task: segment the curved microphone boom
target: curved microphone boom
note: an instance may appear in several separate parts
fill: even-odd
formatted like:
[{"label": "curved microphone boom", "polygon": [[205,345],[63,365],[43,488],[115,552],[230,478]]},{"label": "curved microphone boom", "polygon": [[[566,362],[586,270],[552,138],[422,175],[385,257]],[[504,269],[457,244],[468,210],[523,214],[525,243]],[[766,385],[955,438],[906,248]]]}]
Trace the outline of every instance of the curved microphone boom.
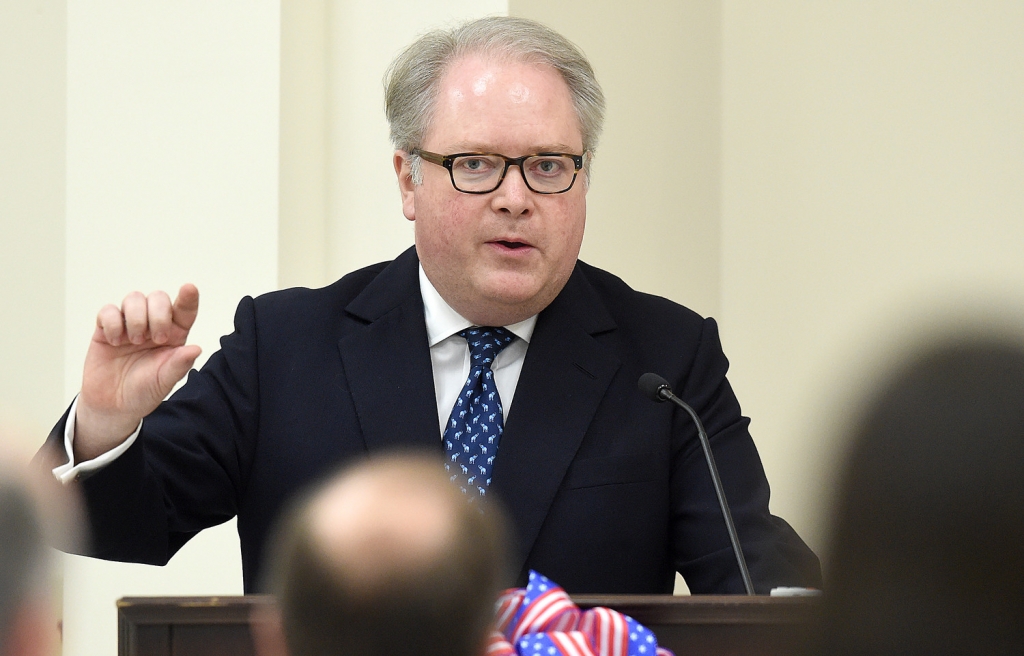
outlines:
[{"label": "curved microphone boom", "polygon": [[735,526],[728,504],[706,432],[696,412],[687,404],[674,394],[668,382],[664,378],[653,373],[645,373],[638,379],[638,388],[646,396],[657,402],[671,401],[686,411],[695,423],[721,509],[724,518],[734,553],[737,560],[746,592],[749,596],[755,594],[746,562],[738,538]]}]

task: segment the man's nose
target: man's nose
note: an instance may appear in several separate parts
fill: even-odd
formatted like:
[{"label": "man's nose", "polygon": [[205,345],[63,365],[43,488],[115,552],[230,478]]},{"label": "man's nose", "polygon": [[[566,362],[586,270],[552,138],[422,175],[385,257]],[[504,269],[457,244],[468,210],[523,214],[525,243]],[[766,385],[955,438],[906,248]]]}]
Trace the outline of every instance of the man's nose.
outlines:
[{"label": "man's nose", "polygon": [[532,192],[526,184],[520,166],[510,166],[498,189],[494,192],[493,203],[497,211],[507,211],[514,217],[530,212],[532,205]]}]

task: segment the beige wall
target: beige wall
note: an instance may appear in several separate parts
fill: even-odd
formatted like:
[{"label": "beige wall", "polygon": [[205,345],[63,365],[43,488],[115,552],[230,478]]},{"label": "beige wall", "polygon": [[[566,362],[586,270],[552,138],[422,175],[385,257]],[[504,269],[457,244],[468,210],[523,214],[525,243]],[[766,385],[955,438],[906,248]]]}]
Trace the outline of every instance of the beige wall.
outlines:
[{"label": "beige wall", "polygon": [[1016,322],[1024,303],[1024,78],[1024,5],[1017,2],[722,2],[722,317],[724,343],[734,364],[731,379],[748,414],[773,486],[773,504],[817,547],[822,543],[821,502],[831,493],[831,462],[841,443],[836,441],[861,385],[908,344],[908,336],[922,327],[970,317]]}]

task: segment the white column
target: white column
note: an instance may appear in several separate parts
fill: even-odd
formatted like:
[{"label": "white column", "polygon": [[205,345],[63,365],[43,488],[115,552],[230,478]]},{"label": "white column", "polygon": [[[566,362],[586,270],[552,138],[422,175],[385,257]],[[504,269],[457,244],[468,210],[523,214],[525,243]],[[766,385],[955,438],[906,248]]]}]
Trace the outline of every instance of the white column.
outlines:
[{"label": "white column", "polygon": [[[280,7],[278,1],[207,0],[149,3],[72,0],[68,1],[67,52],[66,400],[78,390],[85,351],[99,307],[133,290],[167,289],[173,294],[183,282],[195,282],[201,293],[200,314],[191,338],[208,355],[217,349],[219,336],[230,331],[234,307],[241,296],[273,290],[277,281],[278,132]],[[68,556],[65,565],[65,653],[77,656],[114,654],[116,647],[116,598],[128,595],[240,594],[242,589],[238,541],[233,521],[194,538],[165,568],[118,564]]]},{"label": "white column", "polygon": [[[64,408],[64,202],[66,66],[66,2],[62,0],[38,0],[34,2],[0,2],[0,281],[0,307],[4,308],[4,319],[0,324],[0,461],[13,460],[16,466],[28,461]],[[63,581],[59,561],[49,574],[55,618],[61,614]]]},{"label": "white column", "polygon": [[0,324],[0,454],[15,446],[21,459],[31,456],[63,408],[64,263],[65,59],[65,1],[52,0],[44,2],[0,2],[0,281],[0,307],[4,308],[4,319]]}]

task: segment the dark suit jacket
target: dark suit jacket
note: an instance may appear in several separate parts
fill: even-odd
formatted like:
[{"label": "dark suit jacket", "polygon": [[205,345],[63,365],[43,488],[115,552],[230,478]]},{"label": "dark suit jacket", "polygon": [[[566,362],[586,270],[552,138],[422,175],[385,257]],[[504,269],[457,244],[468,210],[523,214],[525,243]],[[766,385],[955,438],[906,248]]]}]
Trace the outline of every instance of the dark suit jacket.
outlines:
[{"label": "dark suit jacket", "polygon": [[[580,262],[562,292],[538,318],[494,465],[492,491],[505,505],[517,533],[511,556],[522,585],[528,567],[542,572],[573,593],[668,593],[677,569],[695,593],[741,593],[742,584],[695,430],[687,414],[645,398],[637,390],[637,378],[648,370],[662,374],[704,419],[757,591],[765,593],[775,585],[821,585],[818,560],[789,526],[768,512],[769,487],[744,417],[725,377],[728,364],[720,346],[716,324],[668,300],[636,292],[614,276]],[[83,481],[94,539],[90,556],[163,565],[195,532],[238,516],[246,591],[257,590],[264,540],[288,499],[347,460],[385,449],[415,447],[442,452],[415,251],[411,249],[392,262],[356,271],[323,290],[290,289],[240,301],[234,328],[204,367],[145,421],[138,441],[116,462]],[[61,449],[62,419],[45,448]]]}]

